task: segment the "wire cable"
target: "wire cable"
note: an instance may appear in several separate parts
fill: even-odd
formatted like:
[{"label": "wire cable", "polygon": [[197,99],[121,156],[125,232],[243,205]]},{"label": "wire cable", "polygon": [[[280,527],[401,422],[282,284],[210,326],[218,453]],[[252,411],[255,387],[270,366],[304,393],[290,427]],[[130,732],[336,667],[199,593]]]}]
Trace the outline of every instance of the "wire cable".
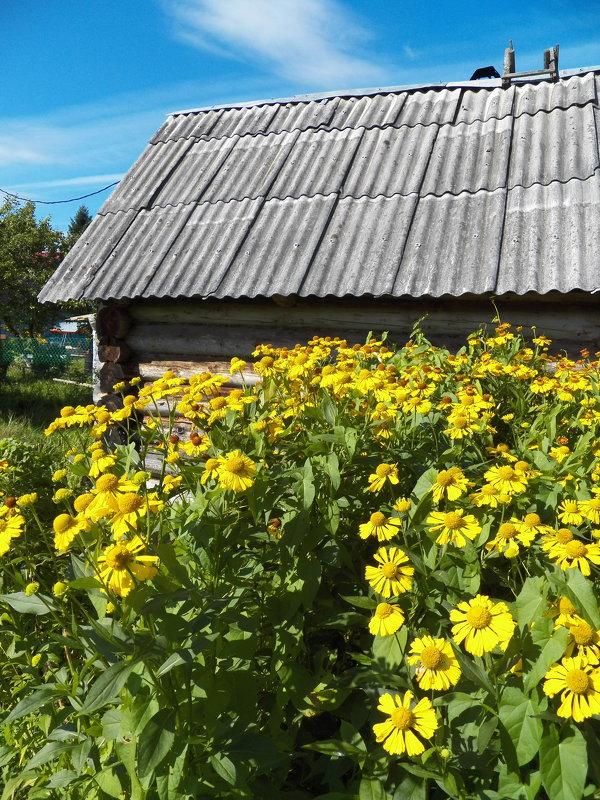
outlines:
[{"label": "wire cable", "polygon": [[8,191],[0,188],[0,192],[9,197],[26,202],[37,204],[60,204],[73,202],[91,197],[107,190],[117,185],[121,181],[117,181],[102,188],[90,193],[77,197],[64,200],[45,201],[43,200],[33,200]]}]

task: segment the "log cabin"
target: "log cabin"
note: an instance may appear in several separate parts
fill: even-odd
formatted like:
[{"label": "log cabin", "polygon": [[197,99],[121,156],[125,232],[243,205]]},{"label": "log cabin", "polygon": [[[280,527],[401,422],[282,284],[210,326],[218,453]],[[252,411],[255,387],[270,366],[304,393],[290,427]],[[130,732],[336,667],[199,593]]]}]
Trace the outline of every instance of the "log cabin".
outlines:
[{"label": "log cabin", "polygon": [[96,321],[97,367],[96,402],[117,403],[112,385],[136,375],[149,382],[169,369],[184,377],[206,369],[226,374],[232,356],[251,360],[254,347],[262,341],[288,347],[320,333],[363,342],[368,332],[388,331],[390,340],[404,343],[417,319],[433,343],[456,348],[470,332],[495,318],[541,331],[573,355],[583,346],[599,351],[600,158],[598,138],[600,67],[551,73],[506,75],[498,79],[341,92],[235,104],[171,113],[40,294],[40,301],[95,300],[102,304]]}]

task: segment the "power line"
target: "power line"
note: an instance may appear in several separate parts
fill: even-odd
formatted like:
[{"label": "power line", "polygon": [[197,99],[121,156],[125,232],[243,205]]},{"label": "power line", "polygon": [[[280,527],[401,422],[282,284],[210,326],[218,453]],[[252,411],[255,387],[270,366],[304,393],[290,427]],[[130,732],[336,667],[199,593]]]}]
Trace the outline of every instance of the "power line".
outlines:
[{"label": "power line", "polygon": [[43,200],[33,200],[8,191],[0,188],[0,191],[7,196],[15,199],[36,204],[59,204],[68,203],[84,199],[96,195],[109,189],[117,185],[120,181],[117,181],[102,188],[90,193],[77,197],[64,200],[45,201]]}]

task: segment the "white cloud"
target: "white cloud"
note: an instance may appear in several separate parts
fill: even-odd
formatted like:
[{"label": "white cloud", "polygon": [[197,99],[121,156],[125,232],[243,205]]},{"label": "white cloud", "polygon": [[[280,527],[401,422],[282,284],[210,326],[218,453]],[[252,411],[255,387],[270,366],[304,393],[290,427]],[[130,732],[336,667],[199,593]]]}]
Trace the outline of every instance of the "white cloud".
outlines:
[{"label": "white cloud", "polygon": [[162,0],[162,6],[173,16],[175,35],[194,46],[255,63],[257,60],[280,76],[314,86],[344,88],[349,84],[362,86],[380,82],[386,71],[374,61],[360,56],[359,52],[369,35],[336,0]]}]

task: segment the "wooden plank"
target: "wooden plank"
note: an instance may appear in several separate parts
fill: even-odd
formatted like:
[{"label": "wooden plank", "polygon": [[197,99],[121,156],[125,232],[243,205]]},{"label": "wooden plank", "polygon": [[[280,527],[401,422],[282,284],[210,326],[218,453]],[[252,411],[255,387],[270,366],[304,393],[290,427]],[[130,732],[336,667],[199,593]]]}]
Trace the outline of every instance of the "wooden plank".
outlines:
[{"label": "wooden plank", "polygon": [[189,378],[193,375],[205,372],[210,372],[216,375],[221,375],[227,378],[225,388],[241,388],[254,385],[260,381],[260,376],[248,368],[241,373],[229,374],[229,362],[217,361],[184,361],[176,359],[164,360],[145,360],[140,359],[138,368],[140,376],[146,383],[160,379],[166,371],[171,370],[176,377]]}]

